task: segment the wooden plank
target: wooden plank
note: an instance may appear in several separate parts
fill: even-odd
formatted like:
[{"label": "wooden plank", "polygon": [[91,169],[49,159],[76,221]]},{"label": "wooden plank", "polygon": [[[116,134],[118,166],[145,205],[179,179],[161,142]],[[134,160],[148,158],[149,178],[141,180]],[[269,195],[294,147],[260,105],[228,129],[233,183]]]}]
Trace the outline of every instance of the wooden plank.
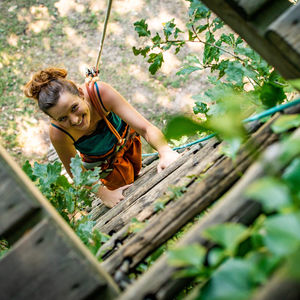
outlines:
[{"label": "wooden plank", "polygon": [[31,201],[29,197],[22,191],[18,185],[18,181],[6,163],[1,152],[0,153],[0,193],[1,197],[0,206],[0,236],[4,237],[12,243],[17,237],[16,236],[20,235],[31,226],[30,225],[31,222],[32,227],[36,221],[36,217],[39,211],[40,207],[36,201]]},{"label": "wooden plank", "polygon": [[278,47],[288,60],[296,66],[300,66],[300,37],[299,33],[300,29],[300,2],[289,9],[275,21],[270,25],[267,31],[266,35],[267,39],[271,41],[274,45]]},{"label": "wooden plank", "polygon": [[[129,223],[131,219],[150,206],[153,211],[153,207],[151,206],[156,199],[161,196],[163,192],[167,190],[168,186],[175,183],[182,175],[186,173],[187,165],[185,162],[188,158],[187,156],[183,156],[175,162],[175,166],[177,166],[173,172],[168,172],[168,176],[163,176],[164,171],[168,171],[167,169],[156,175],[152,179],[153,182],[149,181],[147,185],[155,188],[153,188],[144,194],[140,197],[133,203],[124,208],[116,214],[112,215],[110,212],[103,216],[95,226],[98,230],[109,234],[112,232],[116,232],[128,223]],[[197,151],[197,154],[201,155],[201,157],[209,153],[201,151]],[[194,162],[190,152],[190,167]],[[205,151],[211,151],[211,147],[210,149]],[[208,148],[203,147],[203,150]],[[199,162],[197,159],[194,161]],[[208,164],[205,164],[204,168]]]},{"label": "wooden plank", "polygon": [[[225,0],[202,0],[203,3],[215,13],[228,25],[237,33],[271,65],[273,65],[282,76],[288,79],[299,78],[300,76],[300,67],[292,64],[278,48],[267,40],[264,35],[266,24],[265,20],[267,19],[269,24],[274,21],[274,18],[285,10],[292,4],[287,0],[273,0],[270,11],[272,14],[268,14],[268,10],[264,10],[264,12],[261,16],[260,21],[262,25],[258,22],[259,16],[252,22],[247,22],[238,10],[237,10]],[[273,7],[277,8],[273,11]]]},{"label": "wooden plank", "polygon": [[[49,202],[43,196],[30,180],[2,147],[0,146],[1,157],[10,173],[14,174],[16,184],[20,189],[23,195],[27,196],[29,202],[37,203],[38,207],[41,207],[43,212],[43,216],[48,218],[58,227],[59,231],[69,243],[76,253],[80,253],[82,259],[89,267],[91,274],[98,274],[100,282],[106,281],[108,299],[110,299],[118,294],[119,290],[117,286],[110,276],[100,267],[99,263],[91,253],[85,246],[67,223],[63,219]],[[1,286],[8,283],[1,280],[0,281]],[[0,268],[0,272],[2,272],[2,265]],[[3,290],[2,287],[0,289]]]},{"label": "wooden plank", "polygon": [[[200,145],[197,145],[194,147],[183,156],[178,159],[170,166],[158,174],[157,174],[150,180],[140,187],[126,199],[121,202],[116,206],[109,210],[99,221],[95,227],[101,231],[104,229],[102,226],[108,223],[111,219],[115,217],[121,213],[125,210],[132,206],[135,201],[147,193],[151,189],[164,179],[166,177],[173,172],[183,164],[185,160],[188,156],[193,154],[193,152],[199,150]],[[109,233],[109,231],[106,232]]]},{"label": "wooden plank", "polygon": [[139,232],[136,236],[123,246],[118,252],[107,259],[102,265],[110,274],[114,273],[124,260],[130,258],[130,263],[129,267],[133,268],[143,259],[180,229],[186,223],[206,208],[228,190],[235,181],[239,179],[241,173],[243,173],[253,161],[253,157],[257,152],[251,154],[248,150],[250,145],[255,145],[256,150],[262,150],[276,139],[275,135],[271,133],[269,127],[271,122],[267,123],[249,140],[241,151],[234,164],[232,163],[231,159],[227,158],[220,161],[217,167],[211,169],[207,172],[207,176],[201,181],[191,186],[186,194],[180,199],[170,205],[170,206],[148,223],[147,227]]},{"label": "wooden plank", "polygon": [[69,242],[65,235],[61,233],[53,221],[44,219],[28,234],[18,242],[15,246],[0,262],[0,282],[1,298],[6,299],[57,299],[63,296],[64,299],[84,299],[91,295],[96,299],[106,299],[112,296],[107,289],[107,282],[99,273],[91,269],[88,262]]},{"label": "wooden plank", "polygon": [[[251,166],[244,175],[238,182],[216,205],[199,223],[194,225],[192,229],[188,232],[178,244],[180,246],[198,243],[205,245],[206,241],[202,235],[203,231],[213,225],[230,221],[239,222],[246,224],[250,224],[260,212],[260,206],[256,203],[244,197],[245,188],[253,181],[264,175],[264,170],[270,166],[274,167],[274,161],[281,162],[276,158],[282,154],[279,145],[273,145],[266,150],[262,159]],[[174,279],[174,274],[178,269],[169,265],[165,254],[157,260],[153,266],[122,294],[119,300],[132,300],[130,299],[141,300],[153,296],[156,300],[167,299],[172,299],[190,280],[186,278]],[[300,129],[295,131],[294,136],[300,137]],[[279,163],[276,169],[280,170],[282,167]],[[276,299],[284,299],[282,298],[274,298]],[[257,298],[260,300],[265,299]],[[268,300],[273,298],[267,298]]]},{"label": "wooden plank", "polygon": [[244,14],[244,16],[248,19],[250,18],[267,4],[271,0],[233,0],[233,1],[237,8],[241,9]]}]

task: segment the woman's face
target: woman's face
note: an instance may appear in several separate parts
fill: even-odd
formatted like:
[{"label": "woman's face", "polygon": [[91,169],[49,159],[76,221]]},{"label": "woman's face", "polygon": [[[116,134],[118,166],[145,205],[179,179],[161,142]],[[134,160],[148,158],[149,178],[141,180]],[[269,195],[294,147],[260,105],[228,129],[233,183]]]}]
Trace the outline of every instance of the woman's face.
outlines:
[{"label": "woman's face", "polygon": [[56,105],[48,109],[49,115],[61,125],[65,128],[73,128],[77,130],[86,130],[89,128],[91,115],[89,107],[87,103],[82,96],[74,95],[68,92],[65,92],[61,94],[59,99]]}]

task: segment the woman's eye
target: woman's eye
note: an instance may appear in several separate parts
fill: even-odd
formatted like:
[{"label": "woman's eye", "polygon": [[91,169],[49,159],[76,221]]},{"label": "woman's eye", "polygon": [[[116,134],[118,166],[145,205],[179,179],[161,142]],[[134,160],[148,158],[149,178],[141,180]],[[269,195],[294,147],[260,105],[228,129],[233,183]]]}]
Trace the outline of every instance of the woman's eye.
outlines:
[{"label": "woman's eye", "polygon": [[57,120],[60,122],[62,122],[66,121],[67,117],[63,117]]},{"label": "woman's eye", "polygon": [[76,110],[78,106],[79,105],[74,105],[72,108],[72,112],[76,111]]}]

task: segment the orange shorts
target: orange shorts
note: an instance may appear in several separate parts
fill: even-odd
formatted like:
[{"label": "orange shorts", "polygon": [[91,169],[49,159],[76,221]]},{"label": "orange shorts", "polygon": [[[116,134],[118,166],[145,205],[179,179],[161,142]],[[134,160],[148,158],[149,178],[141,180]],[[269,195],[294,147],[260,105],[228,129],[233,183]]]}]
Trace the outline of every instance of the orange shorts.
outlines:
[{"label": "orange shorts", "polygon": [[[112,171],[104,178],[100,180],[108,189],[113,190],[128,184],[132,184],[140,171],[142,166],[142,150],[140,136],[136,135],[127,141],[124,147],[117,152],[113,162],[113,164],[102,166],[101,167],[103,171],[108,168],[112,168]],[[130,132],[135,132],[132,128]]]}]

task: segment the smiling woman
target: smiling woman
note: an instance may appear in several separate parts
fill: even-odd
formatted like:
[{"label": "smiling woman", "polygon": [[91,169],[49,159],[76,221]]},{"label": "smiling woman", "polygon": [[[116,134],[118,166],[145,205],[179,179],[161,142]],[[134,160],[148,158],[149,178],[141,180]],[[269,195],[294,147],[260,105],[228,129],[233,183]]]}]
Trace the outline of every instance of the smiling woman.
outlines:
[{"label": "smiling woman", "polygon": [[85,168],[89,169],[100,166],[105,178],[100,179],[103,185],[99,188],[98,195],[106,206],[112,207],[124,198],[123,192],[136,178],[141,168],[141,149],[140,134],[160,154],[160,160],[158,166],[158,172],[165,168],[180,156],[169,147],[161,131],[150,123],[133,108],[119,93],[106,83],[93,81],[89,84],[78,86],[73,82],[66,79],[67,71],[59,68],[49,68],[35,73],[25,87],[24,92],[27,97],[37,100],[40,109],[50,117],[51,121],[49,129],[50,139],[67,171],[72,177],[70,169],[71,158],[79,151]]}]

